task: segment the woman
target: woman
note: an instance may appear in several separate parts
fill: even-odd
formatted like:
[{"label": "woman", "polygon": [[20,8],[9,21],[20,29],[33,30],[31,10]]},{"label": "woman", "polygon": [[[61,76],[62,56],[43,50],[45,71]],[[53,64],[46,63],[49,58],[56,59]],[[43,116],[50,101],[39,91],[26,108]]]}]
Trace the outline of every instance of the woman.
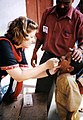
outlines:
[{"label": "woman", "polygon": [[[39,78],[47,76],[47,74],[53,74],[54,74],[57,69],[57,67],[59,60],[55,58],[53,58],[44,63],[43,64],[33,68],[29,69],[28,66],[25,56],[24,49],[29,47],[31,43],[32,43],[35,36],[36,31],[38,27],[38,25],[33,21],[32,20],[25,17],[21,17],[17,18],[10,23],[6,34],[2,37],[0,37],[0,80],[4,77],[2,76],[9,74],[11,77],[10,83],[10,87],[5,96],[9,96],[8,95],[11,88],[12,83],[13,85],[13,80],[16,80],[18,82],[17,85],[15,92],[13,93],[13,97],[11,98],[16,98],[20,92],[22,88],[22,83],[25,79],[26,80],[33,78]],[[4,100],[8,100],[6,99],[8,98],[4,97]],[[47,73],[46,72],[47,70]]]}]

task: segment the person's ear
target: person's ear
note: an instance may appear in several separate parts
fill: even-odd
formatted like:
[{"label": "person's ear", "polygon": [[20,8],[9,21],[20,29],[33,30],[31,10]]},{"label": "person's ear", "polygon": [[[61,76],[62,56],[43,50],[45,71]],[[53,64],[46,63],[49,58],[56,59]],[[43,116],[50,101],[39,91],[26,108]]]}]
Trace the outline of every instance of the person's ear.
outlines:
[{"label": "person's ear", "polygon": [[74,67],[70,66],[67,68],[67,70],[69,73],[73,71],[74,69]]}]

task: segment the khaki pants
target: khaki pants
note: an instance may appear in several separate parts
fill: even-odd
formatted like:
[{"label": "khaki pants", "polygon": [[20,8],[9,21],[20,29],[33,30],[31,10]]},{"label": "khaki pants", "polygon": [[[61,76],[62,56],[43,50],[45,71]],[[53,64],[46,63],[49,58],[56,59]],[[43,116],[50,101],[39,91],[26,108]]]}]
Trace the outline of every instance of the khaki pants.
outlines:
[{"label": "khaki pants", "polygon": [[75,76],[71,75],[68,73],[64,74],[63,74],[58,77],[56,83],[55,97],[58,111],[59,116],[61,120],[67,120],[67,117],[68,113],[72,113],[70,112],[74,113],[72,115],[72,119],[70,120],[79,120],[79,117],[78,112],[77,112],[81,102],[81,97],[77,83],[75,81]]}]

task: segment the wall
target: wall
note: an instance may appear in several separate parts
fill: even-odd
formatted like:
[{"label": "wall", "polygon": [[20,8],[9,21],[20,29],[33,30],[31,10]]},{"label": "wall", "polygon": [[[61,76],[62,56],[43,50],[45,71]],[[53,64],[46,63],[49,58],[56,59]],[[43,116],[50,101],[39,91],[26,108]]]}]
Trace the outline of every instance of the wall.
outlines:
[{"label": "wall", "polygon": [[27,17],[31,18],[32,19],[38,23],[39,24],[40,24],[41,18],[43,13],[46,8],[52,6],[53,4],[53,0],[26,0],[26,7]]},{"label": "wall", "polygon": [[25,5],[26,7],[25,0],[0,0],[0,35],[3,35],[5,32],[7,28],[8,23],[12,20],[19,16],[23,16],[22,15],[26,16],[26,9]]},{"label": "wall", "polygon": [[[25,5],[26,7],[25,0],[0,0],[0,35],[2,35],[6,32],[7,28],[9,22],[19,16],[26,16],[26,9]],[[2,80],[1,83],[2,87],[8,84],[9,82],[9,76],[8,76]],[[6,82],[5,80],[6,78]]]}]

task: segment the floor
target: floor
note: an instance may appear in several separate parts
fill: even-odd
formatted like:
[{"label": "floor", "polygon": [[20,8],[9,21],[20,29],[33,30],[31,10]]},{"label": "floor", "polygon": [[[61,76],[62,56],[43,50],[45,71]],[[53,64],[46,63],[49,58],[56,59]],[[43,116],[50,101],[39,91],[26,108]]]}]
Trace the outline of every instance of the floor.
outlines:
[{"label": "floor", "polygon": [[[52,101],[51,105],[48,116],[48,120],[59,120],[58,114],[55,101],[55,94],[54,92]],[[28,85],[26,86],[28,86],[28,91],[29,93],[33,93],[35,91],[36,79],[32,80],[31,78],[31,80],[24,82],[24,86]],[[83,120],[83,113],[80,113],[79,111],[80,116],[80,120]],[[83,95],[82,98],[82,102],[79,108],[80,110],[81,106],[83,109]]]}]

